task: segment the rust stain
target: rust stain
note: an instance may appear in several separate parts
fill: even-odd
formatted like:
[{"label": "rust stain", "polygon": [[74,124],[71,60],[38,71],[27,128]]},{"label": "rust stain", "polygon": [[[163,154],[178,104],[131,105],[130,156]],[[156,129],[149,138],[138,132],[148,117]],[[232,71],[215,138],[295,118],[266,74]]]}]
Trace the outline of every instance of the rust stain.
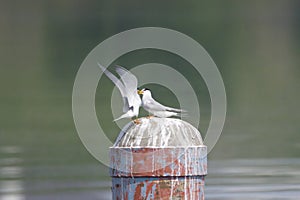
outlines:
[{"label": "rust stain", "polygon": [[159,181],[159,187],[162,189],[166,189],[167,187],[167,189],[171,188],[171,185],[170,180],[163,180]]},{"label": "rust stain", "polygon": [[[114,199],[127,200],[146,200],[150,199],[157,200],[170,199],[177,200],[186,198],[189,200],[193,200],[204,199],[204,177],[207,172],[207,166],[206,159],[202,160],[198,158],[201,148],[195,148],[188,151],[184,151],[179,148],[166,148],[162,149],[152,148],[139,148],[126,149],[130,154],[126,158],[122,157],[122,151],[125,150],[113,149],[111,152],[111,160],[112,166],[118,166],[110,171],[114,182],[113,186]],[[119,170],[123,168],[126,170]]]},{"label": "rust stain", "polygon": [[147,184],[146,193],[145,199],[150,199],[148,198],[150,194],[151,196],[151,193],[153,197],[154,195],[156,194],[152,193],[152,188],[155,184],[155,182],[150,182],[152,183]]},{"label": "rust stain", "polygon": [[134,195],[134,200],[142,200],[141,192],[142,186],[143,185],[145,184],[138,184],[136,187]]}]

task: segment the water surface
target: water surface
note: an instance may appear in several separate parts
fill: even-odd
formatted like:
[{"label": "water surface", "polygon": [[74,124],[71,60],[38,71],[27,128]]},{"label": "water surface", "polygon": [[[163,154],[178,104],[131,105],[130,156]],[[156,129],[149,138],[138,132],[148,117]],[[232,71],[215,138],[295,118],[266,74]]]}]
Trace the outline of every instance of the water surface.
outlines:
[{"label": "water surface", "polygon": [[[0,200],[48,200],[53,199],[78,200],[82,199],[97,200],[107,200],[111,199],[111,182],[108,173],[108,169],[100,164],[73,164],[51,165],[22,165],[22,158],[12,155],[21,149],[14,147],[1,148],[2,154],[7,154],[7,158],[0,159]],[[295,200],[299,198],[300,194],[300,159],[231,159],[227,160],[209,160],[208,176],[206,178],[205,196],[209,200],[220,200],[224,199],[239,200],[249,199],[256,200],[264,199],[265,200],[278,199]]]}]

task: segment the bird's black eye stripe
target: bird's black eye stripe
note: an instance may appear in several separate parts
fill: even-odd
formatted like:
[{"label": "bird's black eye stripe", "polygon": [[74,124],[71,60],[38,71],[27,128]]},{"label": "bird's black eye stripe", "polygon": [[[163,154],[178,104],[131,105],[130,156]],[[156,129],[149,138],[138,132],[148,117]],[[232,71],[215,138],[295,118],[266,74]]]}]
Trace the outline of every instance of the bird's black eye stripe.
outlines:
[{"label": "bird's black eye stripe", "polygon": [[144,91],[149,90],[148,88],[144,88]]},{"label": "bird's black eye stripe", "polygon": [[133,106],[129,107],[130,108],[128,109],[133,111]]}]

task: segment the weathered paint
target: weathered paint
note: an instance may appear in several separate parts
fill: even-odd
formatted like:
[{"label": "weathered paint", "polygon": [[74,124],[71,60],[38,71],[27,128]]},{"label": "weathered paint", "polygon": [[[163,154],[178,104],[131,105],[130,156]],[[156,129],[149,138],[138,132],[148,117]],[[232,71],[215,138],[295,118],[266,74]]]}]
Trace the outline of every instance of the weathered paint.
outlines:
[{"label": "weathered paint", "polygon": [[110,167],[111,165],[110,174],[112,176],[184,176],[207,175],[207,150],[206,146],[202,145],[197,147],[165,147],[161,148],[155,147],[156,148],[146,147],[138,147],[134,148],[116,147],[110,149]]},{"label": "weathered paint", "polygon": [[168,199],[176,200],[174,199],[183,200],[204,200],[204,176],[188,176],[186,177],[139,177],[131,178],[127,177],[113,178],[113,183],[112,187],[113,199],[118,200],[152,200],[170,200]]},{"label": "weathered paint", "polygon": [[154,118],[149,119],[145,118],[140,118],[141,124],[137,125],[130,122],[123,128],[116,142],[115,146],[122,147],[151,147],[166,147],[175,146],[173,147],[182,146],[196,146],[203,145],[203,141],[200,132],[194,127],[190,124],[186,122],[179,119],[169,118]]},{"label": "weathered paint", "polygon": [[113,182],[112,191],[114,200],[149,199],[182,199],[189,200],[204,199],[204,177],[207,173],[207,149],[203,142],[200,134],[197,129],[187,123],[177,119],[161,119],[155,118],[148,120],[143,119],[141,125],[136,125],[130,126],[128,130],[122,132],[122,138],[119,137],[117,144],[110,148],[110,156],[111,160],[110,167],[110,173]]}]

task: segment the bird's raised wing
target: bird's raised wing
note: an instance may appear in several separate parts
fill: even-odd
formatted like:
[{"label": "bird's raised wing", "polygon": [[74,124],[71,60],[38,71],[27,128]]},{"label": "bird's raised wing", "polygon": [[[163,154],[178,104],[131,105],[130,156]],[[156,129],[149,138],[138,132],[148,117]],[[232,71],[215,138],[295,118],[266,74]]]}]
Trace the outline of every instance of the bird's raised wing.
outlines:
[{"label": "bird's raised wing", "polygon": [[127,112],[129,110],[129,106],[127,94],[127,91],[125,87],[121,81],[114,75],[103,67],[101,64],[97,63],[100,68],[103,72],[115,85],[119,90],[121,94],[124,106],[123,107],[123,112]]},{"label": "bird's raised wing", "polygon": [[137,92],[138,81],[135,75],[134,76],[131,72],[124,68],[120,66],[116,66],[116,71],[119,75],[124,84],[126,90],[128,90],[128,93],[133,93],[131,92],[137,93],[136,90]]},{"label": "bird's raised wing", "polygon": [[132,106],[136,107],[141,105],[141,100],[138,94],[137,93],[138,81],[135,75],[134,76],[131,72],[124,68],[120,66],[116,66],[116,71],[119,75],[124,85],[126,91],[126,95],[128,99],[129,108],[131,106]]}]

